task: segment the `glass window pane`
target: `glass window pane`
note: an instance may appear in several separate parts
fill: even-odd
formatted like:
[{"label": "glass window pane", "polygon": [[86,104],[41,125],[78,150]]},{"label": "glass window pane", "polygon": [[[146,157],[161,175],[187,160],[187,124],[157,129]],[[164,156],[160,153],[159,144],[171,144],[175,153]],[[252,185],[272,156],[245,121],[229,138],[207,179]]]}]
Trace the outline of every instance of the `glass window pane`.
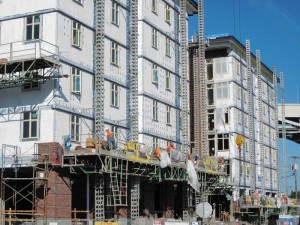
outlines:
[{"label": "glass window pane", "polygon": [[29,112],[25,112],[24,114],[23,112],[23,118],[24,120],[28,120],[30,117],[30,113]]},{"label": "glass window pane", "polygon": [[32,22],[32,17],[30,16],[31,17],[27,17],[27,24],[31,24]]},{"label": "glass window pane", "polygon": [[38,117],[38,116],[37,112],[32,112],[31,115],[32,120],[33,119],[37,119]]},{"label": "glass window pane", "polygon": [[31,127],[32,125],[31,130],[31,137],[37,137],[37,122],[35,121],[31,123]]},{"label": "glass window pane", "polygon": [[27,26],[26,29],[26,40],[31,40],[32,38],[32,26]]},{"label": "glass window pane", "polygon": [[23,122],[23,138],[29,138],[29,122],[27,121],[25,122]]},{"label": "glass window pane", "polygon": [[35,23],[39,23],[40,21],[40,16],[34,16],[34,21]]}]

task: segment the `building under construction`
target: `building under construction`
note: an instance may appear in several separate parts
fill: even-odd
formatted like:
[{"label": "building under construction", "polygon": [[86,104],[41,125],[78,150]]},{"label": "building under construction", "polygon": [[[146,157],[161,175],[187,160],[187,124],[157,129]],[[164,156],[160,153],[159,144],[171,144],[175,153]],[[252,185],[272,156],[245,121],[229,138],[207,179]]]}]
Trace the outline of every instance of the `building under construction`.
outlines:
[{"label": "building under construction", "polygon": [[[228,221],[245,218],[244,214],[255,215],[255,219],[267,219],[266,206],[257,199],[267,196],[270,201],[278,191],[277,103],[276,94],[277,80],[276,71],[272,71],[260,62],[259,51],[256,56],[251,54],[249,41],[245,47],[232,37],[227,37],[204,40],[203,1],[197,3],[193,0],[168,1],[162,0],[143,1],[133,0],[78,0],[58,1],[16,0],[13,5],[7,0],[2,0],[0,6],[3,11],[0,18],[0,124],[4,131],[0,133],[1,155],[1,224],[45,224],[50,225],[73,224],[100,224],[111,221],[121,224],[150,224],[159,217],[171,217],[186,224],[200,220],[207,221],[212,217]],[[187,39],[187,17],[199,13],[199,38],[189,46]],[[153,153],[158,146],[163,150],[172,142],[176,147],[176,151],[170,153],[171,163],[165,169]],[[105,136],[106,127],[113,131],[117,146],[109,152]],[[196,206],[209,201],[213,209],[203,207],[203,216],[196,212]],[[191,170],[195,172],[198,180],[196,187],[192,181]],[[242,143],[235,142],[237,136],[242,136]],[[172,208],[170,216],[166,216],[167,208]],[[187,169],[190,161],[195,168]],[[157,220],[162,223],[169,224],[164,220]],[[259,191],[260,196],[253,200]]]}]

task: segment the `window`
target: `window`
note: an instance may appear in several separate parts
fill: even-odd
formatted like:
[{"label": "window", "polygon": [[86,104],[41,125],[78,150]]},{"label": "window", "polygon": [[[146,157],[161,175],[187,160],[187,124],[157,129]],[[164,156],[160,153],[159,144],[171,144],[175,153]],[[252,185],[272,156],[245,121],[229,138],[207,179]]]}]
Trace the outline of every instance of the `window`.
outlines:
[{"label": "window", "polygon": [[242,124],[242,112],[238,110],[237,112],[237,116],[238,124]]},{"label": "window", "polygon": [[244,103],[247,104],[248,102],[248,95],[246,94],[249,94],[245,91],[243,92],[244,98]]},{"label": "window", "polygon": [[208,105],[214,105],[214,89],[213,84],[208,84],[207,87],[207,97]]},{"label": "window", "polygon": [[227,99],[229,96],[228,83],[218,83],[216,84],[217,94],[217,98],[220,99]]},{"label": "window", "polygon": [[169,90],[170,92],[171,88],[171,83],[170,85],[171,81],[171,75],[169,71],[166,71],[166,90]]},{"label": "window", "polygon": [[80,94],[81,92],[81,70],[77,68],[73,67],[71,69],[71,80],[72,78],[71,85],[72,85],[71,88],[71,92],[76,94]]},{"label": "window", "polygon": [[167,122],[166,120],[167,125],[170,125],[171,123],[171,107],[169,106],[168,105],[166,111],[167,109]]},{"label": "window", "polygon": [[152,0],[152,11],[153,13],[157,13],[157,0]]},{"label": "window", "polygon": [[183,113],[179,112],[179,129],[182,130],[182,123],[183,117],[182,119],[182,114]]},{"label": "window", "polygon": [[30,40],[39,39],[40,37],[40,15],[36,15],[34,16],[30,16],[26,18],[26,40]]},{"label": "window", "polygon": [[229,135],[227,134],[218,134],[218,141],[217,139],[218,145],[218,151],[229,150]]},{"label": "window", "polygon": [[165,13],[165,21],[168,23],[170,23],[171,19],[171,16],[170,5],[166,4]]},{"label": "window", "polygon": [[157,85],[158,83],[158,71],[157,66],[158,65],[154,64],[152,66],[152,83]]},{"label": "window", "polygon": [[229,112],[228,111],[224,113],[226,114],[224,115],[225,119],[225,124],[227,124],[228,126],[229,122]]},{"label": "window", "polygon": [[111,18],[111,22],[116,25],[119,25],[119,6],[116,2],[112,1],[112,7]]},{"label": "window", "polygon": [[236,61],[236,72],[239,76],[241,71],[239,70],[241,70],[240,67],[240,62],[238,61]]},{"label": "window", "polygon": [[111,63],[115,65],[119,65],[119,46],[116,42],[112,42],[111,45]]},{"label": "window", "polygon": [[213,65],[214,64],[211,63],[207,64],[207,78],[208,80],[212,80],[213,78]]},{"label": "window", "polygon": [[79,48],[81,47],[81,24],[75,21],[73,21],[72,24],[72,45]]},{"label": "window", "polygon": [[74,141],[79,141],[79,131],[80,129],[79,116],[75,115],[71,115],[71,139]]},{"label": "window", "polygon": [[248,121],[248,115],[245,115],[244,119],[244,123],[245,127],[248,127],[249,122]]},{"label": "window", "polygon": [[158,121],[158,102],[154,100],[153,101],[153,120]]},{"label": "window", "polygon": [[241,87],[239,86],[237,86],[237,99],[241,99]]},{"label": "window", "polygon": [[171,55],[171,39],[167,37],[166,38],[166,50],[165,54],[170,57]]},{"label": "window", "polygon": [[118,107],[119,107],[119,86],[116,84],[112,83],[111,86],[111,106]]},{"label": "window", "polygon": [[38,112],[34,111],[36,112],[24,112],[22,116],[23,116],[22,129],[23,130],[22,134],[22,138],[25,139],[37,138],[38,136]]},{"label": "window", "polygon": [[182,87],[183,83],[182,85],[182,80],[183,79],[179,78],[179,96],[182,96]]},{"label": "window", "polygon": [[208,135],[208,142],[209,152],[209,156],[215,156],[215,136],[213,135]]},{"label": "window", "polygon": [[152,47],[158,49],[158,39],[157,35],[158,31],[154,28],[152,30]]},{"label": "window", "polygon": [[214,115],[214,111],[213,109],[209,109],[208,112],[208,130],[210,131],[214,130],[214,121],[215,123],[214,119],[215,121]]},{"label": "window", "polygon": [[157,137],[153,137],[153,149],[156,149],[158,146],[158,138]]},{"label": "window", "polygon": [[215,70],[217,74],[227,74],[227,58],[216,58],[215,60],[216,70]]}]

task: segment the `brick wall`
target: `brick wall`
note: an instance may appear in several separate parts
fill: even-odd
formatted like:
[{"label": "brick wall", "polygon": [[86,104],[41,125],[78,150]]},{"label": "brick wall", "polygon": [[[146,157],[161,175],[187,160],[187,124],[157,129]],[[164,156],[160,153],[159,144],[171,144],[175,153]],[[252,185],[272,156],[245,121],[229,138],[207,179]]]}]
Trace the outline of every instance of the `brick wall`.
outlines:
[{"label": "brick wall", "polygon": [[[37,213],[39,214],[43,214],[45,209],[48,218],[59,219],[66,219],[71,218],[72,202],[72,194],[70,178],[69,170],[64,168],[60,167],[61,163],[62,147],[59,143],[53,142],[49,143],[42,143],[38,145],[38,161],[43,162],[47,154],[49,157],[49,163],[54,167],[50,167],[51,169],[48,173],[48,186],[46,198],[41,199],[37,199],[37,206],[38,204]],[[46,207],[44,207],[44,203],[46,203]]]},{"label": "brick wall", "polygon": [[53,164],[54,165],[61,165],[61,161],[63,148],[62,147],[59,143],[55,142],[51,142],[49,143],[42,143],[38,144],[38,160],[39,162],[43,162],[44,161],[46,156],[48,155],[49,157],[49,163]]}]

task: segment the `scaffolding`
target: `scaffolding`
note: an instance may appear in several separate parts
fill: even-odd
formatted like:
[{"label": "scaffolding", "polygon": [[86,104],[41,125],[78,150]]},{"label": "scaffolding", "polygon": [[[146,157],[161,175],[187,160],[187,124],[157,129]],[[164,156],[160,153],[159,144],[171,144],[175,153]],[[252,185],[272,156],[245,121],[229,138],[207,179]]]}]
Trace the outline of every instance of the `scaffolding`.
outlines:
[{"label": "scaffolding", "polygon": [[60,73],[59,51],[58,47],[50,43],[43,40],[38,39],[33,42],[29,43],[21,42],[14,42],[0,45],[0,89],[18,87],[22,86],[24,89],[37,87],[48,80],[65,77],[67,76]]},{"label": "scaffolding", "polygon": [[[13,224],[27,222],[31,222],[31,224],[37,224],[37,220],[47,221],[47,196],[48,182],[49,160],[48,155],[45,155],[43,162],[38,162],[37,145],[35,145],[34,154],[30,162],[21,155],[20,147],[2,144],[1,167],[1,202],[0,206],[1,216],[0,214],[1,224]],[[28,206],[24,209],[24,205]]]}]

